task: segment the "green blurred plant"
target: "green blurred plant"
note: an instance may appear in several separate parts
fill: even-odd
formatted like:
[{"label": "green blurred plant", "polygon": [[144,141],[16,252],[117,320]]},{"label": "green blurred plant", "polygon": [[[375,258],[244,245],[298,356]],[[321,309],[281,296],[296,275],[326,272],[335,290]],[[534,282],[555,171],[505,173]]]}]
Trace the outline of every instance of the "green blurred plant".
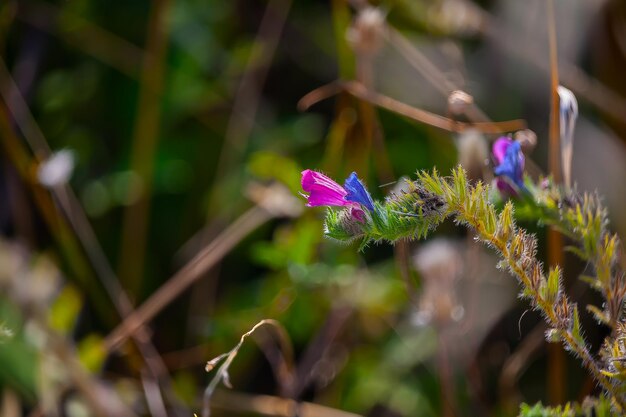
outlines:
[{"label": "green blurred plant", "polygon": [[520,407],[520,417],[605,417],[621,415],[612,411],[610,402],[604,395],[596,399],[588,398],[584,401],[582,405],[569,403],[563,406],[550,407],[544,406],[540,403],[531,406],[523,403]]}]

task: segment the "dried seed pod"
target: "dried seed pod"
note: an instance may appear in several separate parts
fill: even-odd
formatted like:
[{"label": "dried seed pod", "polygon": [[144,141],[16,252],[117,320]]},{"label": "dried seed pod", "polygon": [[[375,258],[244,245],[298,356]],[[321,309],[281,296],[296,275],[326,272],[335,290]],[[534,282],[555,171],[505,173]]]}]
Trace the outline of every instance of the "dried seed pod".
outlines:
[{"label": "dried seed pod", "polygon": [[469,94],[461,90],[452,91],[448,97],[448,108],[449,112],[453,115],[459,115],[464,113],[474,102],[473,97]]},{"label": "dried seed pod", "polygon": [[514,134],[514,140],[520,143],[522,150],[525,154],[527,154],[533,151],[537,143],[537,136],[535,132],[529,129],[526,129],[518,131]]}]

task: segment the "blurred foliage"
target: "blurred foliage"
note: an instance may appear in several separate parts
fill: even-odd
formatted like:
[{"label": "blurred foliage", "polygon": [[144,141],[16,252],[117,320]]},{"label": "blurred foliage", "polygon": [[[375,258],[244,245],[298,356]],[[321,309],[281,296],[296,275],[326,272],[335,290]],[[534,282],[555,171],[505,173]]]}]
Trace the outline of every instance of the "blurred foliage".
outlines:
[{"label": "blurred foliage", "polygon": [[520,410],[520,417],[589,417],[595,416],[598,417],[607,417],[620,414],[612,412],[610,401],[603,397],[596,399],[587,398],[582,405],[569,403],[563,406],[551,407],[542,406],[541,402],[531,406],[527,404],[522,404]]},{"label": "blurred foliage", "polygon": [[[261,337],[243,346],[230,368],[231,383],[238,392],[286,398],[359,414],[388,416],[515,415],[521,402],[551,401],[545,373],[549,360],[542,343],[534,347],[514,376],[504,373],[542,319],[531,312],[521,321],[508,280],[483,265],[484,253],[468,244],[472,236],[445,221],[437,232],[457,244],[458,271],[439,271],[456,263],[444,257],[433,275],[453,274],[455,279],[428,279],[414,256],[428,244],[374,245],[365,252],[323,238],[323,212],[314,208],[293,216],[274,215],[236,241],[233,248],[179,296],[159,308],[138,337],[155,348],[167,374],[154,375],[148,347],[129,340],[113,350],[109,336],[122,319],[103,277],[109,276],[129,292],[131,305],[139,307],[216,238],[262,202],[252,187],[280,183],[302,207],[300,172],[310,167],[340,179],[356,169],[374,197],[381,200],[399,185],[398,179],[426,168],[448,173],[460,160],[462,134],[447,132],[369,105],[342,91],[302,112],[298,111],[298,100],[314,89],[335,80],[361,78],[363,61],[345,34],[353,23],[359,1],[269,0],[100,1],[6,0],[0,2],[0,81],[0,289],[0,384],[3,412],[16,402],[19,415],[73,415],[90,404],[89,387],[95,389],[113,416],[117,401],[137,415],[159,414],[153,393],[161,394],[168,415],[190,415],[201,410],[203,390],[214,376],[203,371],[206,361],[230,349],[256,322],[268,317],[284,325],[295,351],[291,383],[277,371],[278,353]],[[386,42],[372,59],[372,88],[408,104],[451,117],[445,95],[431,82],[438,77],[470,92],[493,120],[525,118],[542,139],[547,121],[547,76],[527,58],[503,58],[485,26],[491,17],[506,20],[510,1],[375,1],[386,21],[437,68],[430,78],[408,63],[399,48]],[[75,158],[68,186],[42,187],[36,172],[51,156],[36,146],[39,131],[51,151],[71,150]],[[586,377],[576,366],[561,377],[568,401],[597,391],[587,386]],[[216,405],[215,415],[262,415],[254,401]],[[522,406],[522,415],[563,415],[540,406]],[[588,103],[581,106],[599,124],[608,117]],[[589,296],[566,278],[563,285],[587,304]],[[595,349],[604,336],[604,328],[586,336]],[[489,182],[488,154],[476,165]],[[540,140],[535,158],[541,168],[546,140]],[[123,241],[142,256],[125,258]],[[135,148],[153,132],[154,146]],[[131,233],[141,220],[148,222],[145,233]],[[572,262],[563,275],[571,275],[580,265]],[[153,164],[151,170],[136,162],[143,157]],[[594,404],[595,415],[608,415],[606,409]],[[83,210],[93,230],[79,222]],[[140,272],[134,276],[123,276],[129,266]],[[512,77],[525,69],[524,84]],[[149,79],[163,68],[163,81]],[[530,5],[521,17],[536,16]],[[592,317],[581,311],[583,327]],[[141,94],[154,95],[146,106]],[[153,119],[148,106],[158,103]],[[494,135],[478,135],[487,144]],[[104,264],[96,254],[102,246]]]}]

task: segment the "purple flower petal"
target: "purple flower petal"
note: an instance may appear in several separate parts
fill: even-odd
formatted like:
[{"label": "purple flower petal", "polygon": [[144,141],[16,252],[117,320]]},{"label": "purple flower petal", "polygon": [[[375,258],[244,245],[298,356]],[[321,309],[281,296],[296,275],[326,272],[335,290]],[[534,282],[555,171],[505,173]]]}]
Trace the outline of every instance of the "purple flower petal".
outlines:
[{"label": "purple flower petal", "polygon": [[[495,158],[499,164],[495,167],[494,172],[497,176],[504,177],[520,189],[524,189],[523,176],[525,161],[524,156],[522,152],[520,143],[506,138],[499,138],[494,145],[493,149]],[[501,181],[498,181],[498,188],[502,191],[509,191],[502,185],[501,187]]]}]

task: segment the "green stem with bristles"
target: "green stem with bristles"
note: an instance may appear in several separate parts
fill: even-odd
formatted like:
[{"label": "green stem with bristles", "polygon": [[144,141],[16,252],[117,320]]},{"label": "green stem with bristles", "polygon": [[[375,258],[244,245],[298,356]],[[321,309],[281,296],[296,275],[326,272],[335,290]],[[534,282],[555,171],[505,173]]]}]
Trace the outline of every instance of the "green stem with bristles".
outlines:
[{"label": "green stem with bristles", "polygon": [[[566,348],[578,356],[594,378],[613,398],[614,404],[626,410],[626,402],[618,379],[625,375],[614,375],[602,368],[591,353],[582,335],[577,306],[568,299],[561,287],[560,271],[558,267],[551,269],[546,277],[541,264],[536,258],[537,239],[515,224],[513,205],[509,200],[499,213],[489,198],[489,187],[480,182],[473,185],[469,184],[464,170],[459,166],[448,179],[436,173],[418,172],[416,181],[407,181],[405,190],[390,196],[383,202],[375,202],[375,211],[367,213],[364,221],[360,222],[350,217],[347,210],[338,211],[329,209],[326,221],[326,236],[343,241],[362,240],[361,249],[371,242],[385,241],[393,243],[401,239],[423,238],[448,217],[476,232],[478,240],[495,249],[511,273],[518,278],[522,286],[521,296],[530,300],[533,307],[539,310],[550,327],[550,334],[562,342]],[[596,198],[585,195],[581,198],[550,187],[530,190],[533,195],[521,204],[534,205],[531,212],[539,215],[539,219],[554,224],[581,243],[580,255],[595,266],[597,277],[591,278],[592,286],[600,290],[608,302],[617,297],[612,272],[615,265],[615,250],[617,238],[606,231],[606,214]],[[606,323],[612,326],[622,312],[608,311]]]}]

